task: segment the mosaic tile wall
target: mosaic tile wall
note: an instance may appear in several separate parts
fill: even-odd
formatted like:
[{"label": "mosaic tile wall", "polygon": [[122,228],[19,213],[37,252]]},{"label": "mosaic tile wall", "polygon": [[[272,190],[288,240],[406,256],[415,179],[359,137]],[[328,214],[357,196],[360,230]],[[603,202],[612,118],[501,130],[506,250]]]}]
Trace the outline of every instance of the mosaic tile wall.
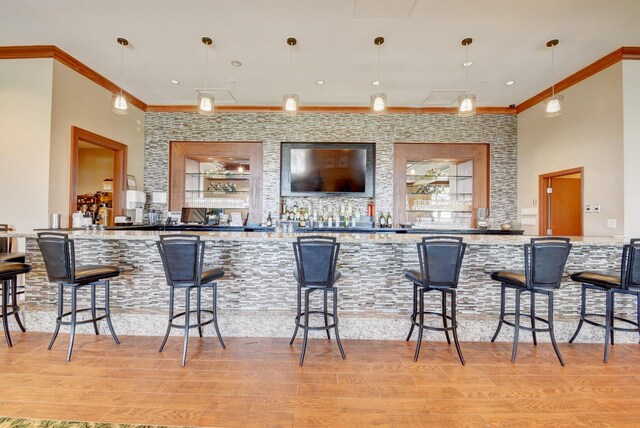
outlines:
[{"label": "mosaic tile wall", "polygon": [[[393,212],[393,146],[395,142],[412,143],[490,143],[491,169],[490,204],[491,216],[497,224],[514,220],[516,216],[516,148],[517,120],[514,115],[479,115],[468,118],[461,118],[448,114],[427,114],[423,115],[401,114],[374,115],[362,114],[308,113],[291,117],[273,113],[222,113],[210,116],[203,116],[196,113],[166,113],[153,112],[145,114],[145,191],[149,196],[152,191],[168,191],[169,142],[173,140],[188,141],[262,141],[264,149],[263,204],[263,222],[269,213],[279,212],[280,200],[280,142],[376,142],[376,176],[375,197],[376,211]],[[158,210],[166,215],[168,204],[153,204],[149,202],[146,208]],[[368,202],[365,198],[358,206],[362,211]],[[339,198],[333,198],[338,205],[344,201]]]}]

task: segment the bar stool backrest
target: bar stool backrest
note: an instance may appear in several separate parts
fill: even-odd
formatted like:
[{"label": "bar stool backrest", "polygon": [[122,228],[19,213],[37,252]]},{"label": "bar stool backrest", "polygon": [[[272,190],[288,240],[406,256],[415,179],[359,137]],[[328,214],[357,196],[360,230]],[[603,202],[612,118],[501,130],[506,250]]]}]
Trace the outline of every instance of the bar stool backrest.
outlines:
[{"label": "bar stool backrest", "polygon": [[[0,239],[0,253],[5,253],[9,252],[9,238],[3,237],[1,238]],[[6,224],[0,224],[0,232],[7,232],[8,230],[8,225]]]},{"label": "bar stool backrest", "polygon": [[312,240],[304,238],[293,243],[296,266],[298,273],[299,283],[304,287],[330,287],[333,285],[340,245],[339,243],[335,242],[335,238]]},{"label": "bar stool backrest", "polygon": [[640,239],[632,239],[629,244],[625,245],[623,250],[622,269],[622,279],[621,283],[623,289],[636,288],[640,288]]},{"label": "bar stool backrest", "polygon": [[438,287],[457,288],[462,262],[466,248],[466,244],[462,242],[462,238],[446,236],[439,237],[423,237],[421,242],[417,244],[419,260],[424,287]]},{"label": "bar stool backrest", "polygon": [[525,271],[527,286],[529,288],[537,287],[544,288],[559,288],[563,277],[565,265],[570,251],[572,247],[568,238],[549,237],[547,238],[531,238],[532,243],[524,245],[525,257]]},{"label": "bar stool backrest", "polygon": [[37,242],[43,257],[48,277],[50,282],[59,283],[73,283],[75,279],[75,250],[74,241],[68,238],[68,234],[46,232],[38,233]]},{"label": "bar stool backrest", "polygon": [[191,235],[166,235],[161,237],[157,244],[162,260],[166,278],[169,285],[174,286],[181,286],[190,285],[199,286],[200,284],[203,267],[205,243],[200,240],[199,236]]}]

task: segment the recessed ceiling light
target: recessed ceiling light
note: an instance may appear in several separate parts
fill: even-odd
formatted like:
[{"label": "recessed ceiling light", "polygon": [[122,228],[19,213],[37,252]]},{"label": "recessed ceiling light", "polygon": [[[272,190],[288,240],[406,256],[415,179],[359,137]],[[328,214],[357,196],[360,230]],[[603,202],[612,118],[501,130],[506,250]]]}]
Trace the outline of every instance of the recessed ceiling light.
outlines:
[{"label": "recessed ceiling light", "polygon": [[510,80],[506,82],[505,85],[510,86],[515,84],[515,81],[514,80]]},{"label": "recessed ceiling light", "polygon": [[472,61],[469,61],[465,62],[461,65],[464,67],[468,67],[472,65],[473,63]]},{"label": "recessed ceiling light", "polygon": [[175,85],[181,84],[180,83],[179,81],[175,79],[171,79],[170,82],[171,83]]},{"label": "recessed ceiling light", "polygon": [[371,84],[375,86],[376,86],[380,85],[380,81],[376,80],[377,81],[372,81]]},{"label": "recessed ceiling light", "polygon": [[325,81],[323,80],[318,80],[317,79],[316,84],[321,85],[325,84]]},{"label": "recessed ceiling light", "polygon": [[236,67],[239,67],[243,64],[241,62],[237,60],[233,60],[232,62],[231,60],[231,64]]}]

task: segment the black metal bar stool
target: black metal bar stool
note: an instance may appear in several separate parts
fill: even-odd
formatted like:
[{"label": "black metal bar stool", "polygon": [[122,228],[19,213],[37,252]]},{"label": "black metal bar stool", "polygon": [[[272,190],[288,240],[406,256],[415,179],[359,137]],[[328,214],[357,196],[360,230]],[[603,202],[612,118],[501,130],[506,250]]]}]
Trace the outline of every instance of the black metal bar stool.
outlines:
[{"label": "black metal bar stool", "polygon": [[[549,332],[551,341],[555,352],[562,366],[565,365],[556,342],[554,333],[553,306],[554,290],[560,288],[566,262],[572,246],[569,238],[553,237],[545,237],[543,238],[531,238],[531,244],[524,244],[524,271],[497,271],[491,273],[491,279],[501,282],[501,297],[500,320],[491,342],[496,340],[503,324],[514,327],[515,331],[511,362],[515,362],[517,353],[519,330],[523,329],[532,332],[534,346],[537,346],[536,332]],[[536,316],[535,308],[535,294],[547,295],[548,299],[548,318],[546,319]],[[505,312],[505,288],[515,289],[515,312]],[[530,292],[531,314],[521,313],[521,295],[526,292]],[[531,327],[527,327],[520,324],[520,317],[530,318]],[[546,324],[546,328],[536,327],[536,320]],[[506,321],[507,316],[514,316],[514,322]]]},{"label": "black metal bar stool", "polygon": [[[452,332],[456,349],[461,362],[464,366],[465,362],[459,343],[457,332],[458,323],[456,317],[457,294],[456,290],[466,246],[459,237],[443,236],[439,237],[422,237],[422,242],[417,244],[420,271],[410,270],[405,273],[405,277],[413,283],[413,311],[410,318],[411,326],[406,341],[411,339],[414,327],[418,327],[418,335],[414,360],[418,360],[424,329],[435,331],[444,331],[448,343],[452,344],[448,332]],[[442,312],[424,311],[424,294],[432,291],[436,291],[441,293]],[[442,319],[443,327],[428,326],[424,324],[424,315],[433,315]],[[447,295],[451,295],[451,315],[447,315]],[[451,326],[448,326],[448,321],[451,321]]]},{"label": "black metal bar stool", "polygon": [[[184,329],[184,338],[182,362],[182,368],[186,364],[189,330],[193,328],[198,328],[199,336],[203,338],[202,327],[213,323],[221,346],[225,350],[225,345],[221,336],[217,320],[217,283],[214,281],[224,276],[224,270],[220,268],[203,269],[205,242],[200,240],[199,236],[189,235],[166,235],[161,237],[157,244],[163,264],[167,283],[170,287],[170,302],[169,319],[167,331],[158,352],[162,351],[168,339],[170,332],[173,327]],[[185,293],[185,311],[174,315],[175,293],[175,288],[184,289]],[[203,288],[211,288],[213,295],[213,305],[212,310],[206,310],[201,308],[201,292]],[[191,292],[194,288],[197,292],[196,310],[191,310]],[[211,319],[203,322],[201,317],[203,313],[211,315]],[[174,319],[184,317],[184,324],[175,324]],[[197,318],[197,323],[191,323],[191,314],[195,314]]]},{"label": "black metal bar stool", "polygon": [[[103,265],[96,265],[76,266],[75,259],[75,243],[65,234],[45,232],[38,234],[37,242],[43,257],[49,281],[58,284],[58,314],[56,320],[56,326],[48,348],[51,349],[62,325],[70,325],[70,338],[67,356],[67,361],[70,361],[74,342],[76,326],[89,323],[93,324],[96,336],[99,333],[97,321],[105,319],[111,334],[116,344],[121,344],[111,322],[109,279],[119,276],[120,270],[117,266]],[[86,286],[91,286],[91,306],[87,308],[77,309],[77,291]],[[96,307],[96,290],[97,286],[104,286],[104,307]],[[71,288],[71,308],[70,312],[64,312],[64,288]],[[77,313],[91,311],[91,318],[81,321],[77,321]],[[96,311],[102,311],[102,315],[98,316]],[[71,321],[62,321],[69,316]]]},{"label": "black metal bar stool", "polygon": [[[632,239],[623,249],[620,275],[598,272],[579,272],[571,275],[572,280],[582,283],[581,292],[581,311],[579,324],[575,332],[569,341],[571,344],[576,338],[584,323],[596,326],[605,329],[605,337],[604,362],[608,364],[609,352],[609,344],[614,345],[614,331],[631,332],[640,333],[640,239]],[[635,321],[615,315],[615,298],[616,294],[632,295],[636,296],[637,317]],[[606,293],[605,314],[591,313],[586,312],[586,290]],[[634,326],[633,328],[614,327],[615,320]],[[596,321],[592,318],[604,318],[604,324]]]},{"label": "black metal bar stool", "polygon": [[[295,329],[289,345],[293,345],[299,328],[303,328],[304,334],[301,354],[299,365],[303,365],[307,344],[309,330],[326,330],[328,339],[330,339],[329,330],[334,329],[336,339],[342,358],[347,359],[339,336],[338,327],[337,305],[338,289],[335,284],[341,275],[336,269],[340,245],[335,238],[320,236],[308,236],[299,238],[293,244],[296,267],[293,273],[297,283],[297,313],[295,319]],[[310,294],[314,291],[324,291],[324,310],[320,311],[310,310]],[[322,314],[324,318],[324,326],[311,326],[309,322],[309,314]],[[332,292],[333,300],[333,312],[327,312],[327,293]],[[302,311],[302,291],[304,291],[304,311]],[[328,324],[329,316],[333,319],[333,324]]]},{"label": "black metal bar stool", "polygon": [[[16,283],[17,275],[24,274],[31,271],[31,266],[25,263],[7,262],[0,262],[0,284],[2,284],[2,290],[1,315],[5,338],[9,347],[12,347],[12,343],[9,330],[8,316],[13,315],[22,331],[26,331],[18,315],[20,309],[17,304],[16,293]],[[9,301],[12,295],[11,304]],[[11,306],[11,311],[8,310]]]},{"label": "black metal bar stool", "polygon": [[[23,252],[16,252],[12,251],[11,239],[4,237],[0,238],[0,262],[5,262],[26,263],[26,254]],[[17,285],[17,281],[14,281],[13,286],[9,289],[10,294],[9,296],[12,306],[15,312],[15,318],[21,330],[25,332],[26,330],[23,325],[17,311],[15,311],[15,307],[18,303],[18,296],[25,293],[24,286]],[[0,232],[5,232],[10,230],[7,224],[0,224]]]}]

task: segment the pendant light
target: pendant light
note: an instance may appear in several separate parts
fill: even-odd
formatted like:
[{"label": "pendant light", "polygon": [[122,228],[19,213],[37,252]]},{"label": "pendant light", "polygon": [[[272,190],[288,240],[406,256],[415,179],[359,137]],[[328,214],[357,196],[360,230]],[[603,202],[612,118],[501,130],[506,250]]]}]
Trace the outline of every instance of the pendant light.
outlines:
[{"label": "pendant light", "polygon": [[[299,103],[299,97],[294,93],[290,93],[283,96],[283,108],[284,114],[290,116],[294,116],[297,114]],[[297,45],[297,41],[295,37],[290,37],[285,41],[290,47],[290,64],[289,83],[289,87],[292,88],[293,72],[293,47]]]},{"label": "pendant light", "polygon": [[554,47],[558,45],[559,41],[558,39],[554,39],[547,42],[546,46],[551,48],[551,64],[552,96],[545,101],[544,106],[544,117],[555,117],[560,115],[563,113],[564,99],[563,95],[555,95],[554,70]]},{"label": "pendant light", "polygon": [[207,37],[202,37],[202,42],[205,48],[205,86],[204,90],[198,90],[197,98],[198,106],[198,113],[205,115],[212,115],[215,111],[215,98],[213,94],[209,92],[208,87],[208,51],[213,42],[211,38]]},{"label": "pendant light", "polygon": [[474,94],[468,93],[469,83],[469,67],[473,64],[469,60],[468,49],[469,45],[473,42],[473,38],[464,38],[461,43],[465,48],[465,61],[462,66],[465,68],[466,80],[466,93],[458,97],[458,117],[469,117],[476,114],[476,95]]},{"label": "pendant light", "polygon": [[112,103],[111,101],[112,112],[117,114],[126,115],[129,113],[129,101],[128,97],[123,92],[122,86],[123,82],[123,70],[124,50],[124,46],[127,46],[129,43],[125,38],[117,38],[117,42],[121,47],[121,56],[120,79],[120,91],[112,94]]},{"label": "pendant light", "polygon": [[[374,93],[370,98],[370,105],[371,109],[374,114],[382,114],[386,112],[387,106],[387,95],[384,93]],[[374,39],[374,44],[378,49],[378,56],[377,79],[375,85],[378,86],[381,82],[380,75],[381,51],[381,47],[384,42],[384,37],[379,36]]]}]

